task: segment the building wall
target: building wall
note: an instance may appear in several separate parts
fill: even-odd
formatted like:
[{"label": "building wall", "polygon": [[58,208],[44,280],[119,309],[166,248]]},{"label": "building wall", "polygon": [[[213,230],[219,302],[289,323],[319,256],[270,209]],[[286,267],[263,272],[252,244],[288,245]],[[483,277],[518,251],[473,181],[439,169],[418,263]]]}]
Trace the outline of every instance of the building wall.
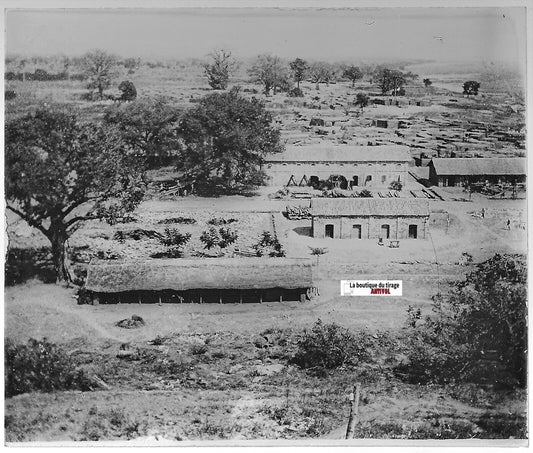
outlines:
[{"label": "building wall", "polygon": [[439,175],[433,177],[431,183],[440,187],[463,187],[470,182],[479,182],[483,183],[488,182],[492,184],[523,182],[525,178],[517,176],[504,176],[492,175],[470,176],[448,175]]},{"label": "building wall", "polygon": [[[353,177],[357,176],[357,187],[386,187],[393,181],[400,181],[404,184],[407,178],[408,166],[406,162],[390,163],[319,163],[278,163],[268,163],[263,167],[267,175],[269,185],[276,186],[286,186],[293,175],[297,186],[305,175],[309,182],[311,176],[316,176],[321,180],[326,180],[332,175],[341,175],[345,177],[349,183],[353,181]],[[371,175],[371,180],[367,179]]]},{"label": "building wall", "polygon": [[333,217],[313,216],[312,221],[313,238],[326,238],[326,225],[333,225],[333,239],[358,239],[359,233],[359,228],[354,226],[360,226],[361,235],[361,239],[376,239],[380,237],[386,238],[382,225],[389,225],[389,239],[409,239],[409,225],[416,225],[417,239],[426,239],[427,235],[427,217],[373,217],[343,216]]}]

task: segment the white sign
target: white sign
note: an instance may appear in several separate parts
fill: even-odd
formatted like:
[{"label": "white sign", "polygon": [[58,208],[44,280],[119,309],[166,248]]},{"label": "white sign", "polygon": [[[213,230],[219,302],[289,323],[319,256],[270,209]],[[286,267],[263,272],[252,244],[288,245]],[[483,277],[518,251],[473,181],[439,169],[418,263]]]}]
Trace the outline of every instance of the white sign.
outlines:
[{"label": "white sign", "polygon": [[402,280],[341,280],[341,296],[402,296]]}]

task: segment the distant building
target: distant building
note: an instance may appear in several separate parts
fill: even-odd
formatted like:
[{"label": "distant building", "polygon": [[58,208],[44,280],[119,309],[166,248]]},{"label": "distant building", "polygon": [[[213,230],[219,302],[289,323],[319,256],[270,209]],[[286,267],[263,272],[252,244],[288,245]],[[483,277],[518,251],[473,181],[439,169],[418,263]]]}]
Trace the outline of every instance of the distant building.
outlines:
[{"label": "distant building", "polygon": [[408,164],[412,160],[408,147],[397,145],[370,146],[330,145],[317,144],[304,146],[287,146],[283,153],[269,155],[265,160],[263,168],[267,175],[269,184],[273,186],[304,186],[318,184],[318,180],[326,180],[333,176],[339,181],[341,189],[370,186],[387,186],[393,181],[405,182],[407,178]]},{"label": "distant building", "polygon": [[313,287],[312,270],[309,259],[265,258],[210,258],[193,260],[185,259],[146,260],[141,262],[89,264],[85,286],[86,296],[82,302],[96,304],[125,303],[170,303],[175,302],[198,303],[234,303],[278,301],[305,301]]},{"label": "distant building", "polygon": [[367,239],[372,238],[395,239],[425,239],[427,235],[427,224],[429,217],[429,203],[425,200],[394,199],[354,198],[317,198],[311,200],[312,232],[315,238]]},{"label": "distant building", "polygon": [[431,184],[442,187],[451,186],[463,186],[468,182],[472,183],[479,182],[486,182],[499,184],[504,182],[517,183],[524,182],[526,178],[526,170],[527,166],[525,158],[436,158],[431,161],[429,165],[430,171],[430,180]]}]

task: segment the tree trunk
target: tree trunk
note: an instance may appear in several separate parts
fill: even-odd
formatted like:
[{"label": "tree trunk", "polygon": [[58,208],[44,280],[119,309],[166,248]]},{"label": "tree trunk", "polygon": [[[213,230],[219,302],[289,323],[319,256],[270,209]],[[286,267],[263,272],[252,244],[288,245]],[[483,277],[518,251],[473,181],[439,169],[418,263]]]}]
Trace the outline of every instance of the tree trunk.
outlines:
[{"label": "tree trunk", "polygon": [[66,248],[65,246],[68,236],[63,220],[52,222],[49,230],[50,234],[49,238],[52,246],[52,256],[54,268],[56,275],[56,283],[65,282],[70,282],[70,275],[65,264],[66,254]]}]

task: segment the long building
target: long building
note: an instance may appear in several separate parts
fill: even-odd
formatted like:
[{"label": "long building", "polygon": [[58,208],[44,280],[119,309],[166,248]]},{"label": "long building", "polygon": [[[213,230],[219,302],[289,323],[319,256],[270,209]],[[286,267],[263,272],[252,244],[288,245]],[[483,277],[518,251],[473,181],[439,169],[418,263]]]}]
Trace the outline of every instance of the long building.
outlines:
[{"label": "long building", "polygon": [[514,183],[524,182],[526,178],[527,163],[525,158],[434,158],[429,165],[429,176],[431,184],[442,187],[453,186],[463,186],[468,183],[485,182],[500,184],[505,182]]},{"label": "long building", "polygon": [[411,155],[407,146],[394,145],[374,146],[330,145],[317,144],[305,146],[287,146],[283,153],[270,155],[265,159],[263,168],[267,175],[269,184],[273,186],[297,186],[318,185],[319,180],[328,180],[331,176],[340,177],[340,188],[345,189],[355,187],[386,187],[393,181],[405,182],[407,177],[408,165],[411,160]]},{"label": "long building", "polygon": [[313,287],[312,267],[309,259],[267,258],[210,258],[206,259],[167,259],[120,263],[98,263],[89,265],[85,286],[86,297],[79,303],[99,304],[120,303],[170,303],[174,302],[203,303],[230,303],[282,301],[304,301]]},{"label": "long building", "polygon": [[349,198],[316,198],[311,200],[312,233],[315,238],[352,239],[372,239],[376,238],[391,239],[426,239],[428,226],[429,212],[429,203],[425,200],[401,199]]}]

